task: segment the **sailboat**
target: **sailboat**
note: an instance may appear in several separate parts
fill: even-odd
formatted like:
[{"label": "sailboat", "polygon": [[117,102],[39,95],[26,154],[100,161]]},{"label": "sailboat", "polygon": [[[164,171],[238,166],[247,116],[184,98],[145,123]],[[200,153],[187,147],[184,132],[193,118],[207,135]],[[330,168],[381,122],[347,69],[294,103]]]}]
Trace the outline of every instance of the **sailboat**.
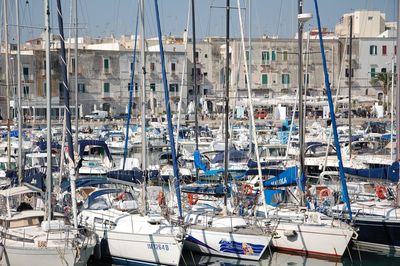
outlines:
[{"label": "sailboat", "polygon": [[[308,210],[301,202],[304,197],[304,185],[303,163],[304,157],[300,156],[300,175],[297,174],[297,166],[289,168],[275,177],[264,181],[258,191],[265,195],[264,199],[269,206],[264,208],[256,207],[256,213],[266,225],[271,228],[273,236],[270,244],[277,249],[282,251],[300,253],[312,256],[340,258],[344,253],[348,245],[352,238],[357,236],[352,227],[342,222],[338,219],[334,220],[322,214]],[[303,116],[302,88],[302,51],[301,47],[302,29],[302,25],[299,23],[299,100],[300,118]],[[282,198],[294,196],[292,192],[288,189],[277,189],[277,187],[293,186],[297,185],[302,192],[300,192],[300,202],[282,204]],[[311,17],[311,14],[302,14],[303,0],[298,0],[299,10],[298,18],[300,23],[303,23]],[[304,125],[300,119],[300,155],[304,150],[302,146],[304,143]],[[249,183],[253,185],[256,185],[256,178]],[[242,47],[244,51],[244,39],[242,33]],[[324,239],[324,244],[321,245],[320,239]],[[238,0],[239,13],[240,15],[240,3]],[[246,69],[247,73],[247,65],[245,61]]]},{"label": "sailboat", "polygon": [[[94,246],[93,235],[89,234],[85,234],[81,231],[69,225],[69,220],[62,214],[53,213],[52,206],[51,141],[51,134],[49,129],[47,135],[47,172],[46,201],[43,201],[42,191],[29,185],[22,185],[2,190],[0,194],[0,200],[3,212],[0,217],[1,227],[1,265],[24,265],[28,263],[35,265],[85,265],[93,252]],[[51,128],[51,111],[50,54],[50,12],[49,1],[47,0],[45,6],[46,55],[47,123],[48,128]],[[19,4],[16,0],[17,36],[19,47]],[[60,7],[60,1],[58,3]]]},{"label": "sailboat", "polygon": [[[221,215],[216,214],[205,209],[200,209],[188,212],[184,217],[184,221],[187,227],[186,231],[187,237],[185,240],[185,247],[191,250],[207,254],[258,261],[264,253],[271,239],[271,235],[267,228],[263,228],[254,224],[249,226],[249,221],[242,217],[229,215],[227,213],[228,167],[228,132],[229,128],[228,124],[229,114],[229,61],[229,34],[230,0],[226,2],[227,7],[226,16],[227,23],[226,50],[226,93],[225,97],[226,99],[225,128],[224,185],[224,208]],[[192,15],[193,39],[194,53],[193,51],[194,64],[196,64],[195,51],[195,11],[194,1],[192,1]],[[195,155],[199,153],[197,146]],[[198,90],[195,86],[194,91]]]},{"label": "sailboat", "polygon": [[[101,245],[104,245],[105,251],[102,255],[110,257],[117,260],[151,263],[166,265],[178,265],[182,253],[184,233],[180,227],[174,226],[166,219],[158,214],[149,214],[147,209],[146,190],[146,176],[142,185],[144,186],[142,206],[143,212],[138,207],[137,200],[126,190],[105,189],[93,191],[87,199],[79,215],[80,224],[92,229],[98,234]],[[144,18],[144,0],[140,0],[141,50],[141,62],[143,67],[142,88],[142,98],[145,94],[145,51]],[[142,130],[142,136],[143,140],[142,145],[142,168],[146,169],[146,159],[145,130]],[[142,115],[142,121],[145,121],[144,105],[143,104]],[[162,57],[162,51],[160,48],[160,53]]]}]

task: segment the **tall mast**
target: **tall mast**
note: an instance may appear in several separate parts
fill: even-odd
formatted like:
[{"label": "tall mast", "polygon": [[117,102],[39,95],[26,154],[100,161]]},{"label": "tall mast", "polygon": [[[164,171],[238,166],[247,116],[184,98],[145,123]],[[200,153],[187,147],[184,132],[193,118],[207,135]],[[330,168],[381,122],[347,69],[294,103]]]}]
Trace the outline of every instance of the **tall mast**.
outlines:
[{"label": "tall mast", "polygon": [[[397,84],[396,105],[396,119],[397,123],[396,142],[396,160],[400,162],[400,88],[400,58],[400,54],[398,51],[396,54],[396,64],[398,67],[396,68],[397,76]],[[399,49],[400,41],[400,26],[399,28],[400,22],[400,1],[398,0],[397,3],[397,49]]]},{"label": "tall mast", "polygon": [[[251,10],[251,0],[248,0],[248,5],[249,13],[248,18],[249,22],[249,26],[248,49],[248,72],[249,70],[248,76],[248,80],[247,82],[250,86],[251,90],[252,82],[252,41],[251,37],[252,39],[251,33],[252,35],[251,18],[252,17]],[[251,130],[254,117],[250,116],[249,117],[249,133],[250,131],[249,138],[249,156],[251,156],[252,152],[253,135]],[[251,99],[247,100],[250,101],[250,100]],[[250,105],[250,103],[247,104]]]},{"label": "tall mast", "polygon": [[[226,51],[226,56],[225,79],[225,84],[226,88],[225,93],[225,135],[224,142],[225,140],[224,157],[224,185],[227,190],[228,184],[228,171],[229,149],[228,145],[229,131],[229,84],[230,77],[229,72],[229,65],[230,65],[229,61],[230,34],[229,29],[230,31],[230,0],[226,0],[226,41],[225,45]],[[227,192],[224,195],[224,210],[226,213],[227,201]]]},{"label": "tall mast", "polygon": [[144,0],[141,0],[140,9],[140,15],[141,21],[140,25],[141,35],[141,54],[142,74],[142,78],[141,113],[141,126],[142,130],[141,137],[142,150],[141,154],[142,160],[142,170],[144,174],[145,172],[144,181],[143,202],[144,214],[148,213],[147,212],[146,193],[147,178],[146,173],[147,169],[146,142],[146,128],[145,126],[146,120],[146,76],[145,47],[145,38],[144,15]]},{"label": "tall mast", "polygon": [[15,0],[16,15],[17,25],[17,83],[18,111],[18,167],[18,176],[20,181],[22,181],[23,180],[22,175],[22,114],[21,93],[21,67],[20,46],[20,32],[19,5],[19,0]]},{"label": "tall mast", "polygon": [[[7,100],[6,105],[7,111],[6,109],[7,121],[7,152],[8,168],[10,168],[11,160],[11,153],[10,132],[10,122],[11,124],[10,117],[10,91],[9,70],[9,56],[8,29],[8,11],[7,4],[8,0],[3,0],[4,12],[4,21],[5,43],[5,68],[6,90],[6,96]],[[23,165],[17,165],[20,169]]]},{"label": "tall mast", "polygon": [[[198,124],[198,100],[197,79],[197,68],[196,47],[196,40],[195,19],[195,11],[194,0],[192,0],[192,6],[191,4],[192,14],[192,39],[193,47],[192,45],[193,51],[192,49],[193,55],[193,88],[194,92],[195,110],[195,150],[198,151],[198,133],[199,135],[198,129],[199,131]],[[199,171],[197,167],[196,168],[196,180],[198,180],[198,175]]]},{"label": "tall mast", "polygon": [[[298,20],[298,79],[299,101],[299,150],[300,172],[300,179],[303,179],[303,175],[305,175],[304,170],[304,139],[305,129],[304,118],[303,89],[303,75],[302,48],[303,22],[300,20]],[[301,15],[303,12],[303,0],[298,0],[298,15]],[[304,199],[302,194],[300,201],[303,206],[304,203]],[[302,186],[301,191],[304,192]]]},{"label": "tall mast", "polygon": [[352,111],[352,92],[351,94],[352,86],[352,50],[353,20],[353,16],[350,16],[349,26],[350,26],[349,46],[349,58],[348,75],[349,73],[348,80],[349,85],[348,92],[348,113],[349,133],[349,157],[351,160],[351,155],[352,135],[351,125]]},{"label": "tall mast", "polygon": [[52,186],[52,175],[51,171],[52,167],[51,146],[51,83],[50,72],[51,74],[50,67],[50,13],[49,0],[44,0],[45,22],[45,50],[46,57],[45,55],[46,61],[46,104],[47,134],[47,153],[46,188],[48,197],[47,198],[47,209],[48,221],[52,221],[52,206],[51,202]]},{"label": "tall mast", "polygon": [[78,85],[78,17],[77,0],[74,0],[74,13],[75,17],[73,18],[75,19],[74,26],[75,33],[74,60],[75,58],[74,67],[75,71],[74,72],[75,92],[75,151],[78,151],[78,125],[79,127],[78,118],[79,118],[78,97],[79,90]]}]

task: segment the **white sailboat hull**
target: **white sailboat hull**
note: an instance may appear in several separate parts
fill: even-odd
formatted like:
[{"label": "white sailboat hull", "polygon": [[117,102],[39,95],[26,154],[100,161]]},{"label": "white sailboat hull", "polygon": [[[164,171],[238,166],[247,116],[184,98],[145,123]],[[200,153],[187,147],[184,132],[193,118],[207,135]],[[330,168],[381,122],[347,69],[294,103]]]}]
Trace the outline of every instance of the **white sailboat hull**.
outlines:
[{"label": "white sailboat hull", "polygon": [[63,246],[50,248],[28,247],[10,245],[7,245],[7,239],[6,243],[3,254],[2,253],[1,265],[6,266],[31,265],[50,266],[54,266],[61,265],[59,266],[70,265],[80,266],[86,265],[90,257],[93,253],[94,248],[94,244],[82,246],[79,250],[69,245],[68,247]]},{"label": "white sailboat hull", "polygon": [[139,234],[122,232],[106,231],[102,236],[102,245],[105,245],[108,254],[102,254],[115,258],[136,261],[146,262],[167,265],[178,265],[181,255],[183,243],[177,240],[173,235],[153,234]]},{"label": "white sailboat hull", "polygon": [[354,232],[350,227],[335,227],[323,225],[316,225],[299,223],[293,222],[278,222],[274,227],[273,235],[271,243],[275,248],[282,251],[299,253],[319,257],[324,257],[341,258],[353,236]]},{"label": "white sailboat hull", "polygon": [[234,233],[235,230],[223,231],[219,228],[217,230],[209,229],[203,229],[187,228],[187,237],[185,240],[185,247],[192,251],[204,253],[204,254],[221,256],[249,260],[259,260],[265,251],[270,242],[271,236],[259,234],[261,235],[238,233]]}]

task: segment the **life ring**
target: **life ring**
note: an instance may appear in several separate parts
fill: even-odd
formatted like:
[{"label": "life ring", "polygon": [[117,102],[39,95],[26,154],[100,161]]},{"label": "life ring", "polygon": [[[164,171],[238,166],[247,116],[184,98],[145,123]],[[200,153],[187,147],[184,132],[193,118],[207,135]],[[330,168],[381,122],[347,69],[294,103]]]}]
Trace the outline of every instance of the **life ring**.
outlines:
[{"label": "life ring", "polygon": [[386,187],[382,186],[378,186],[375,188],[375,192],[378,198],[382,200],[386,198],[387,191]]},{"label": "life ring", "polygon": [[198,202],[198,195],[196,194],[188,193],[188,199],[189,205],[193,206],[194,205]]},{"label": "life ring", "polygon": [[166,201],[164,192],[160,191],[157,198],[158,204],[161,207],[166,205]]},{"label": "life ring", "polygon": [[252,188],[251,184],[244,184],[243,189],[245,195],[247,196],[252,195],[253,191],[253,186]]},{"label": "life ring", "polygon": [[321,198],[323,198],[331,196],[332,194],[331,190],[327,188],[323,189],[319,192],[320,199]]}]

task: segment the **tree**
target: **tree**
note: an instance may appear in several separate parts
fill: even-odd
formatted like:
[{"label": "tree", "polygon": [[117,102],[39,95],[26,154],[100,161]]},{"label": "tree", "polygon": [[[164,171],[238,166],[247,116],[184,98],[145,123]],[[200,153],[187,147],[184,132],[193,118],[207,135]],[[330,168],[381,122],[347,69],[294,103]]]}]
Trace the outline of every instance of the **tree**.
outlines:
[{"label": "tree", "polygon": [[387,107],[386,101],[388,93],[389,88],[391,85],[391,73],[383,72],[379,72],[381,73],[376,73],[372,78],[370,82],[372,86],[378,86],[382,89],[383,95],[383,106],[385,112]]}]

